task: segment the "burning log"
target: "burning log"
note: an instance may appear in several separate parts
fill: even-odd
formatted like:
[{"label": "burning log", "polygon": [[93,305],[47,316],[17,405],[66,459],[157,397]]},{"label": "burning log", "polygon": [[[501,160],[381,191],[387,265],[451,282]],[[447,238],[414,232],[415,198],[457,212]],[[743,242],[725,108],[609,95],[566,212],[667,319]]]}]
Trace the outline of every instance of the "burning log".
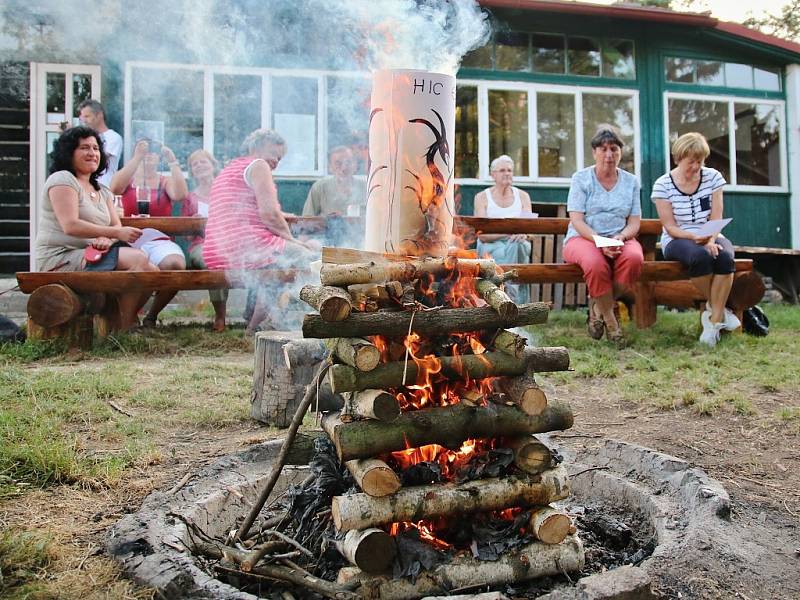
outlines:
[{"label": "burning log", "polygon": [[327,347],[331,350],[335,357],[343,363],[362,371],[369,371],[375,368],[380,361],[380,352],[374,344],[367,340],[360,338],[329,338],[326,343]]},{"label": "burning log", "polygon": [[523,358],[525,349],[527,345],[527,340],[521,336],[506,330],[501,330],[494,338],[492,344],[495,350],[508,354],[517,358]]},{"label": "burning log", "polygon": [[383,390],[369,389],[350,393],[344,395],[345,401],[341,416],[366,418],[386,422],[393,422],[400,414],[401,410],[396,396]]},{"label": "burning log", "polygon": [[512,402],[519,406],[522,411],[530,415],[538,415],[544,410],[547,405],[547,398],[545,394],[538,386],[532,373],[527,373],[521,376],[500,378],[498,384],[500,388]]},{"label": "burning log", "polygon": [[456,272],[464,276],[492,278],[497,276],[498,269],[494,261],[486,259],[458,259],[453,257],[412,260],[401,262],[373,262],[342,264],[323,264],[320,273],[320,280],[324,286],[337,286],[342,287],[359,284],[381,283],[394,280],[401,282],[409,282],[426,274],[436,277],[444,277]]},{"label": "burning log", "polygon": [[371,528],[363,531],[354,530],[348,531],[344,539],[335,541],[335,546],[342,556],[365,573],[378,574],[385,572],[389,567],[394,559],[396,552],[396,545],[394,539],[385,531],[375,528]]},{"label": "burning log", "polygon": [[514,463],[516,467],[525,472],[534,475],[549,469],[556,464],[553,454],[549,447],[544,444],[533,436],[522,436],[504,440],[503,446],[510,448],[514,451]]},{"label": "burning log", "polygon": [[494,404],[487,406],[468,406],[461,404],[404,412],[392,423],[366,420],[343,423],[336,412],[326,415],[322,421],[322,426],[335,445],[339,459],[343,461],[374,456],[379,454],[423,446],[436,443],[446,447],[457,447],[467,439],[518,436],[527,434],[569,429],[573,423],[573,416],[569,405],[560,401],[550,402],[540,415],[535,416],[527,415],[516,407]]},{"label": "burning log", "polygon": [[341,321],[347,318],[350,314],[352,308],[350,295],[346,292],[336,287],[328,286],[318,286],[306,285],[300,291],[300,298],[305,302],[318,311],[321,318],[327,322],[332,322]]},{"label": "burning log", "polygon": [[359,487],[364,493],[372,497],[383,497],[396,493],[402,486],[396,473],[383,461],[376,459],[357,459],[345,462],[345,467],[350,471]]},{"label": "burning log", "polygon": [[570,517],[564,512],[548,507],[541,507],[532,512],[529,524],[532,535],[545,544],[559,544],[569,535],[572,525]]},{"label": "burning log", "polygon": [[361,582],[359,593],[364,597],[386,600],[412,600],[432,595],[441,595],[442,590],[471,588],[481,586],[490,586],[507,583],[518,583],[540,577],[558,575],[564,572],[580,572],[584,566],[584,550],[579,538],[573,535],[560,544],[550,545],[534,542],[518,550],[508,552],[495,561],[481,561],[468,556],[457,557],[448,563],[440,565],[433,570],[420,573],[414,581],[410,579],[393,579],[386,576],[369,576],[356,572],[351,568],[340,570],[339,584],[352,583],[354,579]]},{"label": "burning log", "polygon": [[[483,354],[435,358],[441,364],[441,374],[450,379],[482,379],[495,376],[511,376],[522,375],[529,369],[538,372],[563,371],[569,367],[569,355],[564,347],[527,349],[523,359],[518,359],[501,352],[488,352]],[[384,389],[415,384],[419,369],[416,362],[410,360],[385,363],[368,372],[362,372],[345,365],[334,365],[329,373],[333,391],[337,393],[369,389]]]},{"label": "burning log", "polygon": [[497,478],[476,480],[458,484],[453,483],[418,486],[401,489],[389,497],[375,498],[363,493],[334,497],[331,510],[334,523],[338,531],[349,531],[400,522],[412,522],[471,513],[501,510],[511,506],[523,507],[544,505],[570,496],[570,487],[567,472],[563,467],[558,467],[533,478]]},{"label": "burning log", "polygon": [[508,322],[516,319],[518,312],[518,307],[505,292],[489,280],[480,279],[475,282],[476,290],[487,304],[495,310],[502,320]]},{"label": "burning log", "polygon": [[427,336],[448,333],[460,333],[488,329],[496,329],[506,326],[520,326],[547,323],[549,311],[549,305],[545,303],[533,303],[519,306],[516,318],[506,322],[492,307],[470,308],[451,308],[412,312],[413,311],[365,313],[351,314],[349,318],[334,324],[323,320],[319,315],[311,314],[305,315],[302,327],[303,336],[307,338],[358,337],[375,335],[394,336],[406,336],[410,330]]}]

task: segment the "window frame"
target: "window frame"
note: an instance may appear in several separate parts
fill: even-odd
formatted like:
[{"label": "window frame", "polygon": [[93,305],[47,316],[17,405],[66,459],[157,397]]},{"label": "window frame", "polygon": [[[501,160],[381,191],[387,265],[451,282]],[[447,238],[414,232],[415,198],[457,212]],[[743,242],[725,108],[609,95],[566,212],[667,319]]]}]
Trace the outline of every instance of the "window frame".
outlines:
[{"label": "window frame", "polygon": [[[728,138],[730,180],[725,187],[725,191],[756,193],[789,193],[788,178],[787,135],[786,112],[786,100],[768,99],[756,96],[698,94],[669,91],[664,91],[662,100],[663,104],[664,142],[665,153],[664,158],[665,172],[670,172],[671,147],[669,125],[669,99],[706,101],[715,102],[725,102],[728,106]],[[737,185],[736,159],[735,118],[734,107],[735,103],[745,103],[775,105],[781,109],[780,137],[779,151],[781,174],[781,184],[777,186]]]},{"label": "window frame", "polygon": [[538,152],[538,129],[537,92],[574,95],[575,101],[575,157],[578,170],[584,168],[586,161],[584,146],[585,133],[583,129],[583,94],[602,94],[620,96],[632,99],[633,105],[634,144],[633,144],[635,175],[641,182],[641,138],[642,130],[640,122],[639,90],[635,88],[625,88],[594,86],[561,85],[546,83],[533,83],[514,81],[467,79],[458,79],[456,86],[477,87],[478,117],[478,178],[458,178],[454,181],[461,185],[484,185],[492,181],[489,172],[489,166],[492,159],[489,155],[489,109],[488,94],[490,90],[507,91],[526,91],[528,96],[528,112],[529,176],[515,176],[514,181],[532,187],[569,187],[571,177],[539,177]]},{"label": "window frame", "polygon": [[278,179],[304,179],[324,177],[328,172],[328,120],[327,116],[328,102],[328,78],[348,78],[369,80],[370,76],[368,72],[301,69],[290,69],[197,64],[148,61],[126,61],[124,69],[124,95],[123,128],[125,157],[130,157],[132,153],[131,120],[133,112],[133,99],[132,94],[134,69],[183,70],[199,71],[203,73],[203,139],[202,148],[212,153],[214,149],[214,116],[215,112],[214,75],[244,75],[261,77],[261,127],[272,127],[273,120],[272,105],[272,81],[274,77],[286,77],[315,79],[317,84],[317,169],[294,173],[275,173]]}]

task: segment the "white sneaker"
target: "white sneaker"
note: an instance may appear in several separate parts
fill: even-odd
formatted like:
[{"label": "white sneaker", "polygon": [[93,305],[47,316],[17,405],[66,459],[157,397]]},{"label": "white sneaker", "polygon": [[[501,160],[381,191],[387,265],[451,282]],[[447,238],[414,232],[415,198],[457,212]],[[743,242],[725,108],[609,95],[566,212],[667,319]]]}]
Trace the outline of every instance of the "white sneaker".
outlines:
[{"label": "white sneaker", "polygon": [[724,312],[723,329],[730,331],[735,331],[741,326],[741,322],[733,312],[725,307]]},{"label": "white sneaker", "polygon": [[711,311],[706,309],[701,315],[701,323],[703,327],[703,330],[699,338],[699,342],[710,347],[715,347],[719,339],[719,332],[724,323],[715,324],[710,321]]}]

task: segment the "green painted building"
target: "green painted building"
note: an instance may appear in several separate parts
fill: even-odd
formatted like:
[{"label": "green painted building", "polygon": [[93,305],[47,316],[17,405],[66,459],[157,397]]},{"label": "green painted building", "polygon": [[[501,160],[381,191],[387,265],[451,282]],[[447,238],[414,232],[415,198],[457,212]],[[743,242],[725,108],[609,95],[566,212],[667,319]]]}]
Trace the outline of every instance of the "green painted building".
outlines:
[{"label": "green painted building", "polygon": [[[455,173],[463,214],[471,214],[474,193],[492,184],[489,174],[490,159],[505,153],[516,161],[515,184],[528,190],[536,203],[565,203],[571,174],[591,162],[589,141],[598,123],[615,123],[627,143],[622,166],[641,178],[644,215],[656,216],[648,196],[653,181],[670,167],[669,144],[688,130],[704,133],[713,151],[707,162],[726,176],[725,213],[735,219],[726,232],[737,245],[800,248],[800,46],[704,15],[625,5],[610,6],[547,0],[479,0],[493,28],[490,42],[465,56],[458,73]],[[288,2],[283,13],[254,0],[239,0],[239,27],[244,16],[261,12],[255,27],[292,33],[268,48],[250,42],[252,53],[230,56],[223,41],[207,44],[200,62],[190,34],[166,35],[167,28],[186,16],[153,0],[136,0],[165,17],[135,32],[123,21],[100,30],[105,38],[80,50],[56,35],[58,28],[45,12],[17,11],[19,50],[0,54],[0,273],[27,269],[38,219],[37,202],[47,171],[46,151],[64,123],[75,122],[79,102],[86,97],[100,98],[107,108],[109,125],[124,135],[128,152],[139,128],[157,126],[184,165],[190,151],[205,147],[223,162],[237,155],[242,138],[255,127],[273,127],[288,139],[289,153],[277,171],[280,199],[286,211],[299,212],[312,183],[326,174],[328,149],[349,144],[365,164],[369,74],[335,55],[358,51],[341,39],[303,38],[294,8],[309,1]]]}]

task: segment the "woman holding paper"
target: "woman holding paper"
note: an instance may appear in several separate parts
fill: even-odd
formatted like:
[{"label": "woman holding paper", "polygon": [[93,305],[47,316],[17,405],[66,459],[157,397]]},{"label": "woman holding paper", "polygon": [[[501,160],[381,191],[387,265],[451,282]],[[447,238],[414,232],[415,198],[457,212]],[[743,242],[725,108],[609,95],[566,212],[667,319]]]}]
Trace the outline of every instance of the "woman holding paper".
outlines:
[{"label": "woman holding paper", "polygon": [[[517,218],[527,215],[532,215],[532,204],[528,193],[512,185],[514,169],[513,158],[503,154],[490,163],[490,175],[495,180],[495,185],[477,194],[474,203],[474,216],[494,218]],[[499,264],[529,263],[531,254],[531,243],[525,234],[502,235],[497,233],[479,236],[477,247],[478,256],[489,255]],[[529,300],[528,285],[522,286],[506,283],[506,289],[515,302],[524,303]]]},{"label": "woman holding paper", "polygon": [[590,142],[595,165],[576,172],[572,177],[567,206],[570,218],[570,224],[565,238],[563,255],[566,262],[580,265],[589,293],[588,333],[594,339],[601,339],[605,331],[607,339],[622,348],[625,344],[623,333],[614,313],[615,299],[623,294],[638,280],[644,259],[641,246],[635,238],[638,233],[641,219],[640,186],[635,176],[619,168],[623,144],[620,134],[613,126],[601,125]]},{"label": "woman holding paper", "polygon": [[672,155],[677,167],[655,180],[651,196],[663,225],[661,245],[665,259],[680,261],[688,270],[693,283],[707,299],[707,308],[701,315],[703,330],[698,341],[712,347],[719,341],[720,330],[736,330],[740,325],[739,319],[725,306],[733,283],[735,267],[733,245],[719,233],[722,228],[724,178],[717,170],[702,165],[711,152],[706,139],[699,133],[692,132],[680,136],[672,147]]}]

